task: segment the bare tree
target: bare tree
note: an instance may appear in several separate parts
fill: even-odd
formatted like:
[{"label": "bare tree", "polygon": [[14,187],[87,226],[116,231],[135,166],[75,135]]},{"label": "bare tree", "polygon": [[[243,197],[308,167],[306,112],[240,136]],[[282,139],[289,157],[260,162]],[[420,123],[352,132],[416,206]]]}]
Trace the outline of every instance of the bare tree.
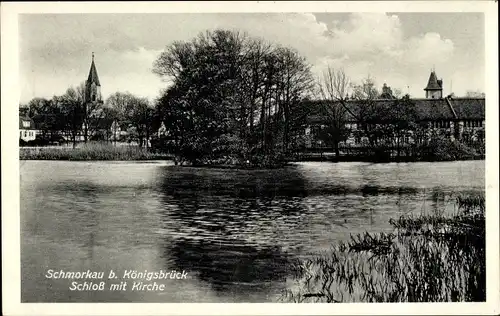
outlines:
[{"label": "bare tree", "polygon": [[465,96],[469,98],[485,98],[485,93],[480,91],[467,91]]},{"label": "bare tree", "polygon": [[347,101],[348,93],[350,85],[350,81],[343,69],[336,70],[329,66],[324,70],[322,78],[318,79],[317,89],[320,97],[323,101],[320,105],[320,113],[324,115],[327,120],[326,128],[321,133],[322,138],[327,144],[331,144],[334,148],[337,159],[340,156],[339,143],[346,140],[351,131],[347,126],[348,115],[351,115]]}]

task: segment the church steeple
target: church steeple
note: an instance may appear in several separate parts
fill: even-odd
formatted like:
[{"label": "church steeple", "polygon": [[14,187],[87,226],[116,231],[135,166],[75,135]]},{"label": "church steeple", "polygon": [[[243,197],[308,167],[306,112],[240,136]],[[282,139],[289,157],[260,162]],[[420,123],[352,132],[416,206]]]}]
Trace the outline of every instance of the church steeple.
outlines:
[{"label": "church steeple", "polygon": [[94,58],[94,52],[92,52],[92,60],[89,73],[88,78],[85,85],[85,101],[88,102],[102,102],[101,95],[101,87],[96,68]]}]

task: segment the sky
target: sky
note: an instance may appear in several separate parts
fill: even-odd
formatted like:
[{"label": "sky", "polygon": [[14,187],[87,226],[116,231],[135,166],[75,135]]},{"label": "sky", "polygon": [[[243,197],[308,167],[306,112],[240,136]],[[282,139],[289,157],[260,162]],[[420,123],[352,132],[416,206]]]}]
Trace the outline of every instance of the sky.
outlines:
[{"label": "sky", "polygon": [[87,79],[93,51],[101,85],[101,91],[104,99],[116,91],[128,92],[154,100],[167,85],[151,71],[154,60],[173,41],[188,41],[203,31],[218,28],[242,31],[253,37],[296,49],[311,65],[314,74],[319,76],[328,65],[334,68],[343,68],[352,82],[356,83],[367,77],[371,77],[379,88],[385,83],[393,89],[398,89],[416,98],[426,96],[424,91],[431,69],[435,69],[438,78],[443,79],[444,94],[465,95],[466,91],[485,91],[485,58],[484,13],[351,13],[257,13],[125,14],[21,14],[19,21],[19,61],[21,97],[19,102],[24,103],[35,97],[48,97],[63,94],[68,87],[75,86]]}]

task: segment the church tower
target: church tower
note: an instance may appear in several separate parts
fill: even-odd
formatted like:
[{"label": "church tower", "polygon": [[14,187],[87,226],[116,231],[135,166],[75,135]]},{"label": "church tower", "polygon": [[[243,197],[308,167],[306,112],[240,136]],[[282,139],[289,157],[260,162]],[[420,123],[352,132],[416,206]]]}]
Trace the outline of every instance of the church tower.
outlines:
[{"label": "church tower", "polygon": [[442,89],[443,91],[442,84],[443,84],[442,80],[438,80],[434,70],[432,70],[429,78],[427,86],[424,90],[426,91],[426,98],[438,99],[442,98]]},{"label": "church tower", "polygon": [[94,60],[94,53],[92,53],[92,60],[88,78],[85,84],[85,103],[102,102],[101,91],[101,87],[98,76]]}]

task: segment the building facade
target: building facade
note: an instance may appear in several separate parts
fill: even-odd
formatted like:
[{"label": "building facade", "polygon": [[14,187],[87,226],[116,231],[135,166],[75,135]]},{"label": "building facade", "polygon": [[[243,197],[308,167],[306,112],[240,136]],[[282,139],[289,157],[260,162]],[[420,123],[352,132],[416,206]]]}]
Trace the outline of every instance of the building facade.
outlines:
[{"label": "building facade", "polygon": [[[423,139],[428,141],[437,136],[443,137],[467,143],[485,142],[485,98],[459,98],[451,96],[443,96],[442,80],[437,79],[436,73],[432,70],[427,85],[424,89],[427,97],[410,99],[413,119],[417,124],[418,128],[407,127],[404,133],[398,134],[397,145],[411,144]],[[338,105],[347,108],[343,121],[345,125],[344,132],[348,133],[339,145],[343,147],[362,147],[367,145],[368,139],[365,132],[370,129],[384,130],[383,126],[388,126],[392,124],[404,125],[401,121],[396,121],[389,111],[397,106],[401,100],[393,97],[390,88],[384,84],[381,95],[376,99],[370,100],[347,100],[344,105]],[[305,131],[306,139],[306,148],[316,148],[327,147],[324,137],[321,137],[323,131],[331,124],[323,113],[315,111],[308,118],[308,126]],[[324,108],[328,101],[313,101],[312,108]],[[367,109],[376,114],[376,119],[371,119],[366,113]],[[389,139],[387,143],[394,143],[394,139]],[[417,135],[417,130],[421,133],[424,135]],[[404,117],[407,113],[403,113],[400,117]]]},{"label": "building facade", "polygon": [[35,124],[33,120],[27,116],[22,116],[24,117],[19,117],[19,126],[20,140],[25,141],[25,142],[32,141],[36,139],[36,129]]}]

